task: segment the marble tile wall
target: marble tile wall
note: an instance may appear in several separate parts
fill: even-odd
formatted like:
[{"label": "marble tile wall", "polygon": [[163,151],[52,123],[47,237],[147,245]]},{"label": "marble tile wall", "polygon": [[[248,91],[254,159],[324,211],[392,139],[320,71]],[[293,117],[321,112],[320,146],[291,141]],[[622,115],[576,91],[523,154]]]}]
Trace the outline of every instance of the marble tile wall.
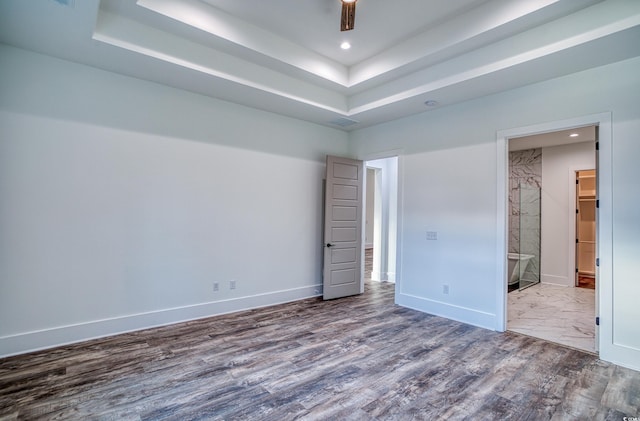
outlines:
[{"label": "marble tile wall", "polygon": [[540,266],[540,191],[542,184],[542,148],[510,152],[509,157],[510,184],[509,199],[510,214],[509,219],[509,240],[508,249],[510,253],[530,254],[535,256],[530,262],[528,268],[523,277],[535,282],[539,282]]}]

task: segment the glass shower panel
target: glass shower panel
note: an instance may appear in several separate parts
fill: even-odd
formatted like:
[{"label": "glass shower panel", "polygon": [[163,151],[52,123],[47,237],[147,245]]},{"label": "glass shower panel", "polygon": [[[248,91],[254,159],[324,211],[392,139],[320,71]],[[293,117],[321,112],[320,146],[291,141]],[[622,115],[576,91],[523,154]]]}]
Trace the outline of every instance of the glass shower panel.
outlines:
[{"label": "glass shower panel", "polygon": [[521,274],[519,282],[519,289],[523,289],[536,284],[540,282],[541,212],[541,191],[538,187],[526,184],[520,184],[520,217],[519,215],[520,232],[519,251],[520,255],[519,264],[520,264],[519,273]]}]

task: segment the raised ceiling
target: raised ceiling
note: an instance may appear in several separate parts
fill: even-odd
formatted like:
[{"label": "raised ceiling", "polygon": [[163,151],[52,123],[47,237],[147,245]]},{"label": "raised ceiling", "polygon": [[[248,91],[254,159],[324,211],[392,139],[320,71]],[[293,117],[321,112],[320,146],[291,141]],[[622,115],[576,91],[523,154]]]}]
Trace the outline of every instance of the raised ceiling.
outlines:
[{"label": "raised ceiling", "polygon": [[[640,55],[640,0],[358,0],[354,31],[339,32],[340,0],[1,0],[0,5],[0,42],[257,108],[347,130],[367,126]],[[353,46],[347,52],[338,47],[345,40]],[[436,106],[424,106],[428,100],[436,101]]]},{"label": "raised ceiling", "polygon": [[[413,35],[419,34],[431,27],[451,19],[483,4],[488,0],[430,1],[420,0],[393,0],[394,8],[380,7],[384,2],[380,0],[363,0],[357,3],[356,30],[339,33],[339,19],[341,11],[341,2],[337,0],[202,0],[221,11],[282,37],[346,66],[353,65],[393,47]],[[350,51],[346,52],[338,48],[342,41],[349,41],[353,47]]]}]

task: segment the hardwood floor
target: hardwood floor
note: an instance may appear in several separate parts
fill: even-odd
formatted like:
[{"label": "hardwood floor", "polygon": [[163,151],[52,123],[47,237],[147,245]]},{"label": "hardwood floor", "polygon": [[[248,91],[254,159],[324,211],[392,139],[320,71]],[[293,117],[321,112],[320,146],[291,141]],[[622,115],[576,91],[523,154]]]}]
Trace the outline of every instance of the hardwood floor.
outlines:
[{"label": "hardwood floor", "polygon": [[365,249],[365,254],[364,252],[365,257],[364,268],[364,278],[367,279],[371,279],[372,275],[373,263],[373,248],[367,248],[369,249]]},{"label": "hardwood floor", "polygon": [[181,420],[200,419],[251,420],[427,420],[450,419],[491,420],[622,420],[624,416],[640,416],[640,373],[600,361],[593,355],[515,333],[497,333],[393,305],[394,284],[367,282],[364,295],[326,302],[313,299],[143,331],[0,360],[0,420],[38,420]]},{"label": "hardwood floor", "polygon": [[579,276],[578,279],[578,283],[577,287],[589,289],[595,289],[595,279],[594,277],[586,276]]}]

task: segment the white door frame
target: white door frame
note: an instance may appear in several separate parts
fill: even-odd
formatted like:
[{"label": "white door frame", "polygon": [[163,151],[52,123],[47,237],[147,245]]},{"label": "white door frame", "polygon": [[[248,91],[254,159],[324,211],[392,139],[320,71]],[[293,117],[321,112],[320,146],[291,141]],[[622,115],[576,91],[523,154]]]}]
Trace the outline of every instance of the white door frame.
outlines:
[{"label": "white door frame", "polygon": [[599,203],[598,216],[599,220],[597,236],[596,253],[600,264],[597,268],[596,299],[596,316],[600,316],[601,323],[596,347],[604,359],[607,353],[613,352],[613,295],[612,281],[613,277],[612,254],[612,117],[610,112],[606,112],[557,121],[497,131],[497,196],[497,232],[496,265],[497,270],[496,283],[496,331],[505,331],[507,326],[507,281],[508,213],[508,142],[510,138],[539,134],[592,125],[599,126],[598,184],[597,188]]}]

